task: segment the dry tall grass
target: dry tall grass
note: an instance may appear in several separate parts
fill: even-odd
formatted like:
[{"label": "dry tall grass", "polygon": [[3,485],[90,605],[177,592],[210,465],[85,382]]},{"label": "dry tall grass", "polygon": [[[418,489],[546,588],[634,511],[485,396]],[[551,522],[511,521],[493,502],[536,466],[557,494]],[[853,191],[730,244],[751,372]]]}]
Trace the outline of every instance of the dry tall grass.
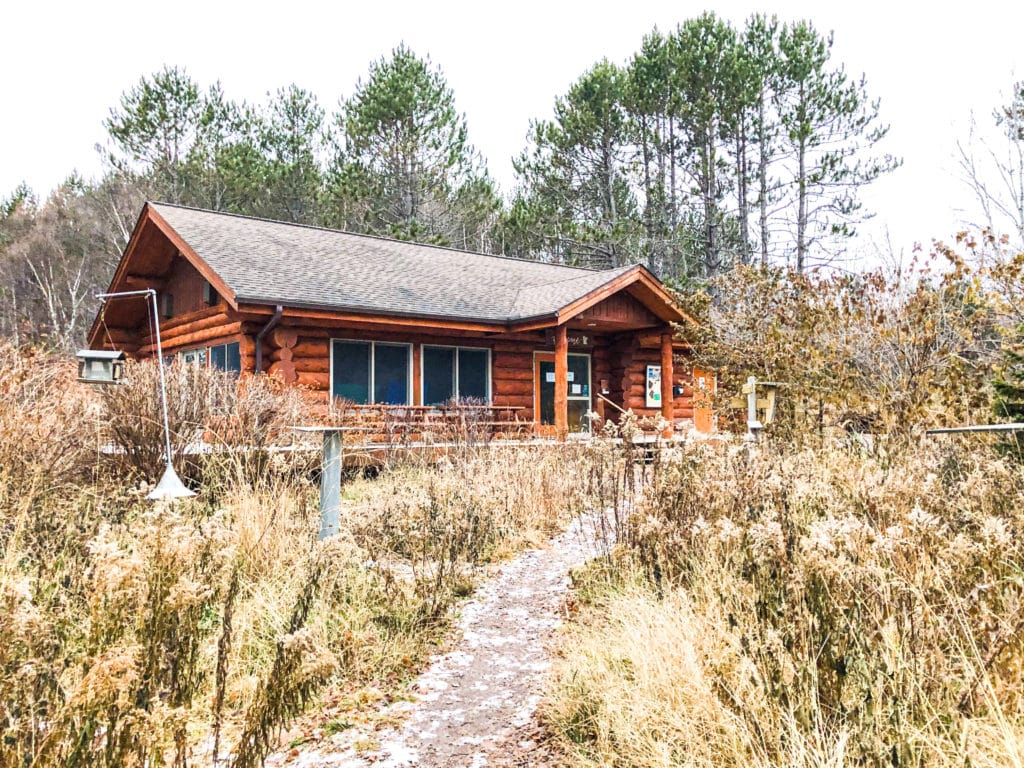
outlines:
[{"label": "dry tall grass", "polygon": [[[143,498],[152,474],[155,400],[130,396],[154,384],[147,366],[131,366],[128,387],[101,393],[75,385],[70,365],[5,348],[0,349],[0,766],[115,766],[223,764],[257,766],[277,741],[280,728],[329,686],[350,691],[367,686],[391,691],[412,673],[444,629],[448,606],[470,587],[480,564],[543,537],[615,484],[594,482],[593,465],[612,470],[616,458],[573,448],[515,453],[486,448],[458,450],[441,466],[387,466],[376,479],[350,479],[344,490],[341,534],[319,543],[317,453],[276,451],[285,425],[302,421],[290,391],[277,390],[269,380],[230,381],[215,374],[180,373],[171,389],[176,447],[182,447],[204,430],[214,450],[189,458],[189,474],[201,491],[194,500],[156,507]],[[123,451],[100,451],[112,443]]]},{"label": "dry tall grass", "polygon": [[631,524],[615,560],[578,575],[583,615],[568,633],[544,711],[576,765],[653,766],[1021,766],[1024,757],[1024,469],[975,443],[931,443],[883,458],[836,447],[808,451],[770,444],[751,458],[743,448],[690,450],[661,468]]}]

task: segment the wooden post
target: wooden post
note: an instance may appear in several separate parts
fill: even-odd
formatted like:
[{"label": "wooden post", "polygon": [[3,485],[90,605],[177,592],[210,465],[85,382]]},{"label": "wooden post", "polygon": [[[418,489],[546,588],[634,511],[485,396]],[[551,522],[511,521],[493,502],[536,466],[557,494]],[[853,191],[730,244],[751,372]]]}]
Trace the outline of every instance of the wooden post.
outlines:
[{"label": "wooden post", "polygon": [[565,325],[559,325],[556,332],[554,357],[555,377],[554,410],[555,430],[559,440],[565,440],[568,433],[568,349],[567,329]]},{"label": "wooden post", "polygon": [[415,406],[422,406],[421,364],[422,344],[415,342],[412,346],[412,386],[413,390],[412,395],[412,404]]},{"label": "wooden post", "polygon": [[668,329],[661,334],[661,403],[662,417],[669,422],[663,433],[663,437],[668,438],[673,435],[674,410],[673,381],[674,377],[673,366],[673,348],[672,344],[673,334],[672,330]]}]

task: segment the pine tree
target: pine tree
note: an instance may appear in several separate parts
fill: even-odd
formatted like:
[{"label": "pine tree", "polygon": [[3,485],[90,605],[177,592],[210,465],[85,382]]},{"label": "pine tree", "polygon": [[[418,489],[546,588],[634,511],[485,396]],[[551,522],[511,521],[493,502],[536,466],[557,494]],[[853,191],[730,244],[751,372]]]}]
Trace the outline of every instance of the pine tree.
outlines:
[{"label": "pine tree", "polygon": [[490,227],[500,204],[480,156],[469,142],[465,117],[456,111],[454,96],[439,69],[403,45],[372,65],[367,79],[358,83],[352,97],[346,101],[338,121],[340,139],[330,172],[332,209],[328,214],[331,223],[355,230],[407,239],[424,240],[473,249],[487,248]]},{"label": "pine tree", "polygon": [[521,246],[544,258],[599,267],[614,267],[634,258],[637,229],[637,211],[626,174],[628,121],[622,103],[625,74],[605,59],[586,72],[555,105],[555,115],[552,121],[536,121],[531,127],[531,146],[514,161],[522,187],[504,223],[505,231],[521,233]]},{"label": "pine tree", "polygon": [[779,37],[779,81],[776,105],[790,164],[790,202],[796,211],[792,230],[795,268],[800,272],[806,268],[812,248],[853,235],[855,225],[862,217],[858,189],[899,166],[899,161],[891,156],[870,154],[876,144],[886,136],[889,127],[878,123],[879,103],[868,99],[864,79],[851,81],[844,71],[830,64],[832,37],[822,37],[808,21],[784,26]]},{"label": "pine tree", "polygon": [[279,90],[270,103],[268,117],[260,124],[259,135],[261,148],[266,157],[267,217],[298,223],[310,223],[315,220],[323,182],[323,175],[318,158],[324,145],[324,111],[313,94],[293,84],[287,88]]}]

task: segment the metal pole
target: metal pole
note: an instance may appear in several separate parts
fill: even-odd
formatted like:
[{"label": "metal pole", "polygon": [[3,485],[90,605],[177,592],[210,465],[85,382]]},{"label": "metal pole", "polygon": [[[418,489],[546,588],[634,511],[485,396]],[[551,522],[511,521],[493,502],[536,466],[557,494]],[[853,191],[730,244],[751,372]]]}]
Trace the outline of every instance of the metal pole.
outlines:
[{"label": "metal pole", "polygon": [[748,429],[752,434],[754,430],[753,425],[757,422],[756,399],[756,378],[750,375],[747,380],[747,421]]},{"label": "metal pole", "polygon": [[156,289],[149,288],[141,290],[101,294],[97,297],[104,301],[109,298],[119,298],[137,296],[145,296],[151,300],[153,325],[155,330],[162,413],[163,418],[166,466],[165,471],[153,492],[148,495],[149,499],[170,499],[194,496],[194,492],[185,487],[173,468],[166,389],[162,343],[159,324],[159,312]]},{"label": "metal pole", "polygon": [[335,429],[326,429],[323,433],[323,447],[320,498],[321,526],[319,538],[324,539],[339,532],[340,495],[342,459],[342,431]]},{"label": "metal pole", "polygon": [[945,428],[939,428],[926,430],[926,435],[968,433],[995,432],[1019,431],[1024,430],[1024,423],[1008,423],[1006,424],[980,425]]},{"label": "metal pole", "polygon": [[157,300],[157,292],[153,289],[148,289],[152,302],[157,351],[159,375],[165,437],[166,461],[169,468],[172,458],[166,390],[164,366]]}]

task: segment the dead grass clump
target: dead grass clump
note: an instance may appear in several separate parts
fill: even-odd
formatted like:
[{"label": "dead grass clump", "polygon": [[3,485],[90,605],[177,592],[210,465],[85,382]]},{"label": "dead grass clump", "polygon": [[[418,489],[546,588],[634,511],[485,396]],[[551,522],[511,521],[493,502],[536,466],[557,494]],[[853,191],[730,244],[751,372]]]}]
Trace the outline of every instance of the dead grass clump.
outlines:
[{"label": "dead grass clump", "polygon": [[617,470],[622,460],[606,447],[547,446],[535,448],[491,448],[466,452],[428,471],[412,466],[396,466],[374,480],[375,494],[354,505],[356,539],[376,564],[390,590],[400,583],[411,583],[422,601],[420,612],[426,621],[442,614],[453,598],[467,593],[476,567],[528,546],[539,546],[583,509],[610,506],[619,486],[602,478]]},{"label": "dead grass clump", "polygon": [[1022,580],[1024,472],[988,453],[932,444],[887,460],[836,449],[808,451],[769,446],[752,456],[744,448],[694,450],[662,469],[631,523],[618,568],[601,588],[589,587],[596,602],[566,640],[564,658],[549,696],[546,714],[581,765],[938,765],[1021,764],[1024,740],[1024,584]]},{"label": "dead grass clump", "polygon": [[76,383],[76,371],[73,363],[30,348],[16,349],[0,341],[0,482],[0,503],[30,505],[37,494],[52,491],[88,480],[95,466],[99,439],[100,415],[92,390]]}]

